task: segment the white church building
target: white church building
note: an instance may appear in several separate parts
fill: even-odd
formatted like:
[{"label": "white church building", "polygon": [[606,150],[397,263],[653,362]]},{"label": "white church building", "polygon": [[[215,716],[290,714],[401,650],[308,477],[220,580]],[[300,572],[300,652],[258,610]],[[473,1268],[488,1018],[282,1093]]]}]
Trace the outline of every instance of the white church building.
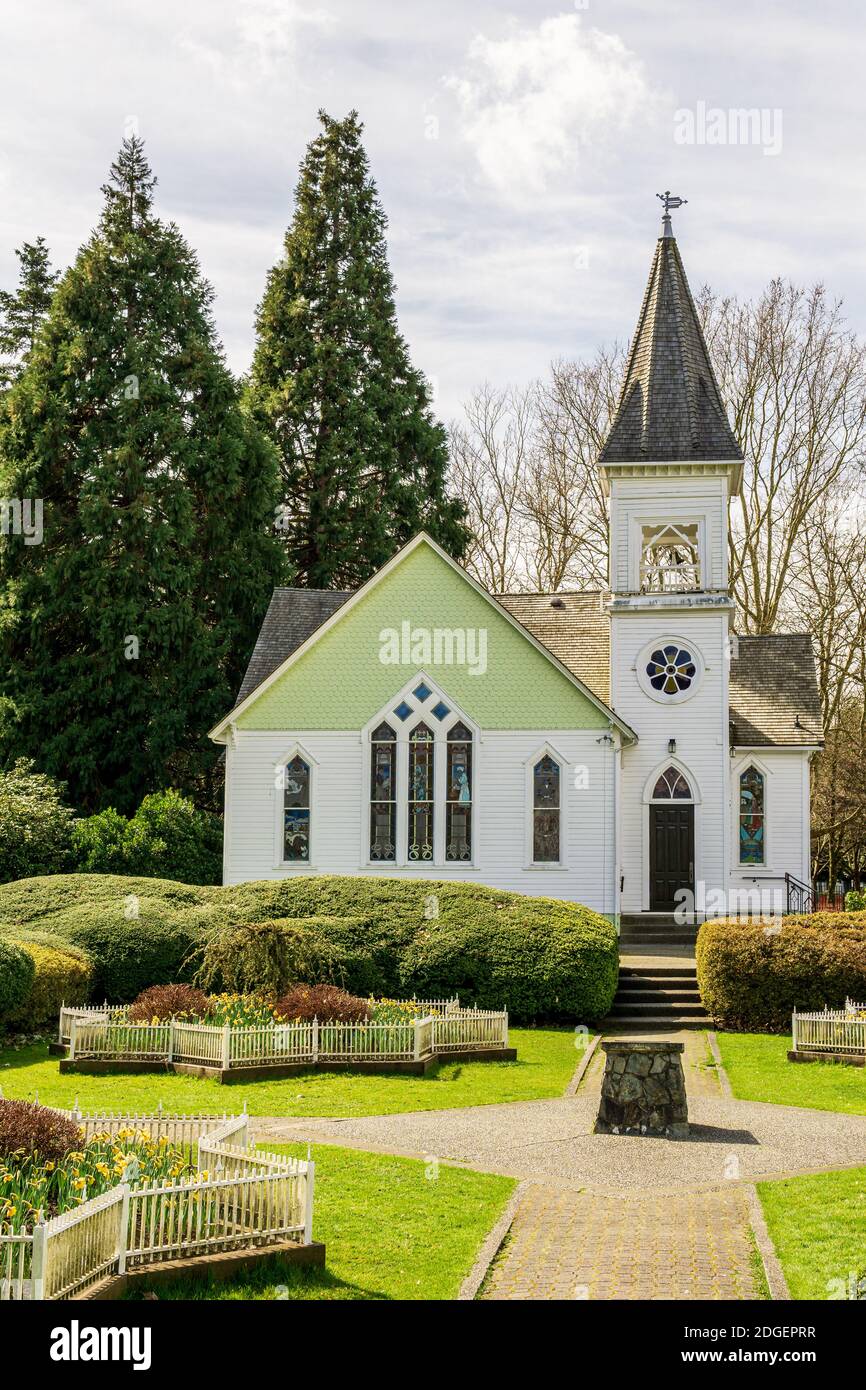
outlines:
[{"label": "white church building", "polygon": [[285,588],[275,591],[235,706],[210,733],[225,749],[225,883],[318,872],[462,881],[581,902],[615,918],[680,910],[700,918],[752,906],[783,909],[793,886],[810,879],[810,762],[823,741],[812,642],[805,633],[738,637],[728,575],[728,515],[741,484],[743,458],[725,414],[677,246],[666,215],[630,351],[620,403],[597,465],[609,504],[610,571],[607,592],[492,595],[426,536],[419,535],[353,594]]}]

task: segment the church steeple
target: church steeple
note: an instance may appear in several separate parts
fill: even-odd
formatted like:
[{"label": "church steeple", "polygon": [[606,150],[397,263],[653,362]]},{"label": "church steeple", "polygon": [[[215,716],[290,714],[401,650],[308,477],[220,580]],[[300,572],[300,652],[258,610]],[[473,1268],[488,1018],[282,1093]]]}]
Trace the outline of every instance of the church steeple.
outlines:
[{"label": "church steeple", "polygon": [[742,461],[742,455],[727,418],[670,221],[669,208],[681,202],[666,194],[662,236],[658,240],[637,327],[633,337],[619,405],[599,459],[601,464],[653,462]]}]

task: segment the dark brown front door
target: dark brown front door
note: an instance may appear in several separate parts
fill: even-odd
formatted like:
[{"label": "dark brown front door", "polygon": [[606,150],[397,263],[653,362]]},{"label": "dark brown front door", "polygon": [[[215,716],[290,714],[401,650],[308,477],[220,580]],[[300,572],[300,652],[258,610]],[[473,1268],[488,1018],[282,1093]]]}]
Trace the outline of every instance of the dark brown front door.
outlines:
[{"label": "dark brown front door", "polygon": [[693,889],[694,839],[694,806],[650,805],[650,911],[673,911],[678,905],[675,895],[678,889]]}]

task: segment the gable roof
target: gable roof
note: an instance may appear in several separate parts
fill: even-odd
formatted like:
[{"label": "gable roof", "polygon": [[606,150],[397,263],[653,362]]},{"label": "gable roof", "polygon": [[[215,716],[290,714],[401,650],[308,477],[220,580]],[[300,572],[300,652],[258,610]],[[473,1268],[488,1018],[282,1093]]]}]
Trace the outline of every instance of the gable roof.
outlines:
[{"label": "gable roof", "polygon": [[[736,746],[820,746],[822,741],[821,710],[811,638],[806,634],[778,634],[738,638],[738,655],[731,660],[730,693],[731,740]],[[498,603],[591,691],[606,706],[610,697],[610,658],[609,621],[605,606],[607,595],[600,590],[577,593],[497,594]],[[322,591],[281,587],[275,591],[238,695],[238,706],[267,679],[351,597],[351,591]]]},{"label": "gable roof", "polygon": [[[428,546],[511,624],[625,735],[627,742],[636,741],[637,735],[572,669],[509,612],[507,608],[424,532],[420,532],[363,585],[352,593],[288,589],[276,589],[252,655],[234,708],[209,731],[209,737],[219,742],[229,725],[316,640],[420,545]],[[286,611],[295,610],[291,619],[285,620]]]},{"label": "gable roof", "polygon": [[743,456],[728,421],[675,238],[665,234],[658,239],[638,323],[632,342],[617,411],[599,457],[601,463],[655,461],[741,461]]}]

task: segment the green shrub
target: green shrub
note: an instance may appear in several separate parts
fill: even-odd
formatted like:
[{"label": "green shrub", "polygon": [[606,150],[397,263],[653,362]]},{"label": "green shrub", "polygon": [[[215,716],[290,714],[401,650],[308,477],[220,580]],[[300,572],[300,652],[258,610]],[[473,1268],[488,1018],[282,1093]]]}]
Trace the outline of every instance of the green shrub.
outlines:
[{"label": "green shrub", "polygon": [[[94,996],[127,1001],[151,984],[190,979],[200,957],[191,963],[187,951],[200,950],[222,929],[278,922],[314,937],[322,974],[306,983],[333,982],[360,996],[450,995],[457,991],[468,1001],[499,1008],[506,1003],[516,1021],[546,1018],[588,1023],[605,1015],[615,991],[618,967],[616,935],[611,923],[580,905],[491,889],[477,884],[368,877],[310,875],[223,887],[195,886],[159,879],[80,874],[0,884],[0,934],[20,936],[24,927],[82,946],[95,962]],[[135,903],[139,919],[126,921],[124,903]],[[256,977],[239,987],[266,988],[265,980]],[[299,938],[297,944],[307,950],[313,942]]]},{"label": "green shrub", "polygon": [[22,1006],[32,986],[35,972],[33,959],[21,947],[10,941],[4,939],[0,944],[0,1018],[5,1022]]},{"label": "green shrub", "polygon": [[845,896],[845,908],[846,912],[856,912],[866,910],[866,890],[859,891],[855,890],[850,890]]},{"label": "green shrub", "polygon": [[71,851],[73,828],[73,811],[61,802],[61,786],[50,777],[35,772],[32,761],[21,759],[9,770],[0,774],[0,882],[38,875],[46,875],[63,872],[72,865]]},{"label": "green shrub", "polygon": [[343,981],[345,952],[324,933],[330,919],[313,917],[305,919],[280,919],[220,928],[209,937],[201,950],[201,963],[196,974],[197,981],[211,992],[254,993],[278,996],[298,982]]},{"label": "green shrub", "polygon": [[531,924],[502,917],[469,925],[430,923],[409,948],[402,961],[403,992],[424,997],[446,997],[456,993],[463,1002],[490,1009],[506,1008],[515,1019],[552,1018],[591,1023],[606,1015],[615,993],[618,974],[617,942],[614,927],[605,919],[585,909],[576,910],[556,900],[543,900],[549,912],[548,921]]},{"label": "green shrub", "polygon": [[786,917],[771,925],[759,921],[712,919],[700,927],[696,950],[697,975],[702,1001],[708,1013],[728,1030],[787,1032],[794,1009],[803,1011],[842,1006],[847,995],[860,998],[866,993],[866,913],[823,913],[800,917]]},{"label": "green shrub", "polygon": [[26,997],[18,1009],[9,1014],[7,1022],[18,1025],[30,1023],[37,1027],[56,1021],[62,1004],[84,1004],[91,996],[93,968],[88,958],[73,947],[55,942],[51,944],[24,939],[16,943],[33,960],[34,972],[32,983]]},{"label": "green shrub", "polygon": [[76,822],[72,834],[75,861],[81,872],[154,876],[195,884],[216,884],[221,880],[222,858],[222,822],[217,815],[197,809],[192,802],[173,790],[146,796],[134,816],[128,819],[112,808]]}]

